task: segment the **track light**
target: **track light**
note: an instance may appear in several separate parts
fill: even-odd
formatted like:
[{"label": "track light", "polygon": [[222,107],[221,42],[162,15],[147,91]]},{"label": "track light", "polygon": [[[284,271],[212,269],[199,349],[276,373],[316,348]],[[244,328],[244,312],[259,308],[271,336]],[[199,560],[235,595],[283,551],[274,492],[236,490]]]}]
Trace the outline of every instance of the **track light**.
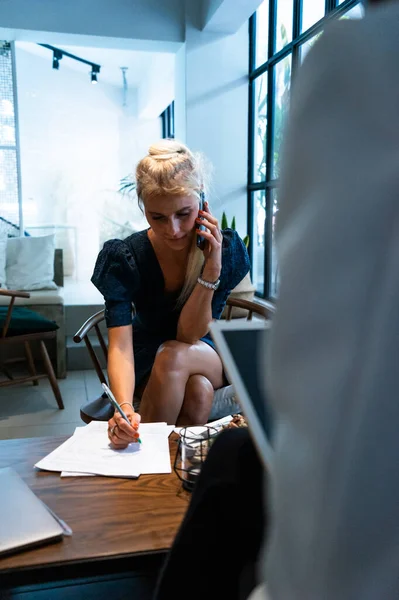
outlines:
[{"label": "track light", "polygon": [[40,44],[39,45],[52,51],[53,55],[52,65],[53,69],[58,70],[59,68],[59,61],[64,57],[83,63],[91,67],[91,73],[90,71],[91,78],[91,82],[96,85],[97,81],[97,77],[100,72],[101,66],[97,64],[87,60],[79,57],[66,51],[47,44]]},{"label": "track light", "polygon": [[97,84],[97,74],[99,73],[100,69],[101,68],[97,65],[92,64],[91,76],[91,80],[92,84]]},{"label": "track light", "polygon": [[53,69],[59,70],[59,62],[62,58],[62,54],[60,51],[56,50],[54,50],[53,55],[53,64],[52,62]]}]

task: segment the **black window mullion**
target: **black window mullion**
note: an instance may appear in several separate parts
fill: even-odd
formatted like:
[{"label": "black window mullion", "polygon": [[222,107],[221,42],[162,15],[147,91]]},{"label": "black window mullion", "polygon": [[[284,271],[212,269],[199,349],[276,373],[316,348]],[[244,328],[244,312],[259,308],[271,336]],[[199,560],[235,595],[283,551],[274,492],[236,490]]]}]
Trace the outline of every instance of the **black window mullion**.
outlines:
[{"label": "black window mullion", "polygon": [[[255,99],[255,80],[249,80],[248,85],[249,110],[248,113],[248,152],[247,175],[249,184],[247,194],[247,233],[249,237],[248,252],[252,260],[250,262],[250,270],[251,278],[253,278],[253,256],[254,248],[252,230],[253,232],[254,210],[253,194],[251,190],[251,186],[253,181],[254,165],[254,158],[255,154],[254,147],[255,143],[254,139],[255,127],[255,109],[254,105]],[[249,20],[249,70],[250,74],[255,69],[256,43],[256,12]]]},{"label": "black window mullion", "polygon": [[[248,122],[248,154],[247,173],[249,186],[253,181],[254,176],[255,146],[254,136],[255,134],[255,96],[256,80],[249,79],[248,96],[249,101]],[[250,70],[255,67],[256,23],[256,12],[251,18],[249,22],[249,62]],[[248,236],[250,231],[248,224]]]},{"label": "black window mullion", "polygon": [[[254,175],[255,147],[255,97],[256,79],[249,80],[248,95],[249,95],[248,134],[248,162],[247,167],[249,183],[247,197],[247,233],[249,237],[248,251],[249,255],[252,259],[250,268],[251,278],[253,278],[253,255],[255,246],[253,239],[254,210],[255,204],[253,200],[254,193],[251,190]],[[256,13],[249,19],[249,72],[251,73],[256,67]]]},{"label": "black window mullion", "polygon": [[269,0],[269,26],[268,49],[268,60],[274,55],[275,49],[276,28],[277,12],[277,0]]},{"label": "black window mullion", "polygon": [[[273,150],[274,126],[274,97],[275,93],[274,76],[274,66],[270,65],[267,74],[267,126],[266,149],[266,166],[265,189],[266,216],[265,227],[265,236],[264,279],[264,297],[268,298],[270,294],[271,268],[271,246],[269,242],[270,222],[270,209],[268,185],[272,178]],[[268,57],[272,57],[275,51],[276,35],[277,9],[277,0],[270,0],[269,7],[269,48]]]},{"label": "black window mullion", "polygon": [[[302,12],[303,0],[294,0],[293,31],[293,40],[297,40],[301,34],[302,20]],[[296,70],[299,63],[299,46],[297,42],[293,42],[292,56],[291,73],[291,87],[292,85],[292,81],[295,76]]]},{"label": "black window mullion", "polygon": [[261,181],[257,182],[251,183],[248,185],[248,189],[251,191],[256,191],[265,189],[265,181]]},{"label": "black window mullion", "polygon": [[257,16],[255,12],[254,14],[249,20],[249,74],[256,68],[256,20]]},{"label": "black window mullion", "polygon": [[173,100],[170,106],[170,137],[175,138],[175,107],[174,100]]},{"label": "black window mullion", "polygon": [[166,109],[165,109],[161,115],[162,129],[162,137],[165,139],[173,139],[175,136],[175,132],[174,109],[174,100]]},{"label": "black window mullion", "polygon": [[295,40],[299,37],[301,32],[302,10],[302,0],[294,0],[293,7],[293,34],[292,39]]},{"label": "black window mullion", "polygon": [[274,188],[278,187],[279,183],[279,179],[270,179],[268,182],[262,181],[251,183],[247,186],[250,191],[256,191],[270,188]]},{"label": "black window mullion", "polygon": [[253,278],[253,258],[254,246],[253,239],[254,209],[254,205],[253,198],[254,192],[251,192],[249,188],[247,191],[247,234],[249,237],[248,249],[248,253],[251,258],[250,263],[250,274],[252,280]]},{"label": "black window mullion", "polygon": [[[248,188],[247,201],[248,205],[247,212],[247,233],[249,237],[249,243],[248,248],[249,256],[253,258],[254,247],[252,234],[253,230],[254,216],[254,206],[252,189],[255,184],[253,183],[255,148],[254,149],[255,142],[254,138],[255,134],[255,92],[256,80],[249,81],[249,103],[248,150],[248,162],[247,166],[248,172]],[[251,260],[251,277],[253,276],[252,269],[253,260]]]},{"label": "black window mullion", "polygon": [[249,82],[249,92],[248,90],[249,98],[248,131],[248,161],[247,166],[249,187],[253,184],[254,180],[255,164],[255,129],[256,125],[255,110],[256,110],[255,103],[255,98],[256,80]]}]

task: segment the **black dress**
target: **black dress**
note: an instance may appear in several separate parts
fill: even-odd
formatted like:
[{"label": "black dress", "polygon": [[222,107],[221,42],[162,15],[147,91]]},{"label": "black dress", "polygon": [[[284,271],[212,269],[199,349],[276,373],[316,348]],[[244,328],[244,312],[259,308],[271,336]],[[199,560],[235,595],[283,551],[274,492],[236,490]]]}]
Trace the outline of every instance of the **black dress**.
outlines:
[{"label": "black dress", "polygon": [[[115,239],[106,242],[97,259],[93,275],[91,280],[103,295],[105,300],[105,316],[107,327],[115,327],[133,324],[133,338],[136,386],[151,372],[157,350],[164,341],[176,339],[178,321],[181,310],[175,307],[179,292],[171,294],[164,291],[164,277],[154,250],[148,236],[148,229],[133,234],[124,240]],[[230,229],[223,230],[222,265],[219,288],[215,291],[212,301],[212,318],[219,319],[222,313],[228,296],[249,271],[249,259],[246,247],[236,232]],[[201,340],[214,348],[214,344],[208,332]],[[135,315],[132,320],[132,309],[134,305]]]}]

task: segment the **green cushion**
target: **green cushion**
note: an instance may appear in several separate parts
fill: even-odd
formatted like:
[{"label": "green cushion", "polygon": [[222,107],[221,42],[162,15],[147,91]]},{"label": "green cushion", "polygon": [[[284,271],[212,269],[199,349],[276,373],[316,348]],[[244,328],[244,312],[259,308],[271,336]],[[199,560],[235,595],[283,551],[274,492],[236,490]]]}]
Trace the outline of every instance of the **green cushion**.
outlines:
[{"label": "green cushion", "polygon": [[[55,322],[50,320],[35,312],[22,307],[14,306],[11,319],[7,333],[7,337],[11,336],[45,332],[58,330],[59,326]],[[0,306],[0,332],[2,329],[5,322],[8,310],[8,306]]]}]

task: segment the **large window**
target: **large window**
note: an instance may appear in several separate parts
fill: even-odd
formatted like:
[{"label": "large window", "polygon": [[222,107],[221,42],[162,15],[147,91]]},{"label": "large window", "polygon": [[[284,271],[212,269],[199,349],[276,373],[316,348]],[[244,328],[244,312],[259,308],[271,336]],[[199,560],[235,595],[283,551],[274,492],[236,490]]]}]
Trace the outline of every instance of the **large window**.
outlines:
[{"label": "large window", "polygon": [[306,53],[321,33],[328,18],[361,18],[363,9],[358,0],[264,0],[250,21],[250,58],[249,139],[248,206],[248,229],[250,237],[250,251],[252,266],[252,277],[258,295],[267,298],[277,297],[279,279],[278,262],[274,242],[274,226],[278,208],[278,182],[280,166],[280,150],[286,116],[289,106],[291,81]]}]

